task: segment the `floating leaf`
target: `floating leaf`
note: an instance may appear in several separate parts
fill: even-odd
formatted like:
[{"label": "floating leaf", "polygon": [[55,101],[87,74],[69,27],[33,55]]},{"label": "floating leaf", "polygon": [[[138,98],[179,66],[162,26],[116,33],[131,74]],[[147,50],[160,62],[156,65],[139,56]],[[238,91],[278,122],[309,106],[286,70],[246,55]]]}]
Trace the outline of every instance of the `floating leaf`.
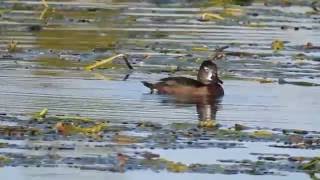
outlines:
[{"label": "floating leaf", "polygon": [[254,27],[258,28],[267,27],[266,25],[259,22],[251,22],[247,25],[250,27]]},{"label": "floating leaf", "polygon": [[18,42],[13,40],[8,44],[7,48],[8,52],[13,53],[11,52],[16,52],[17,50],[17,46]]},{"label": "floating leaf", "polygon": [[205,46],[201,47],[192,47],[192,51],[209,51],[209,48]]},{"label": "floating leaf", "polygon": [[261,138],[267,138],[272,136],[273,135],[272,132],[267,131],[263,130],[258,130],[260,131],[254,131],[253,136]]},{"label": "floating leaf", "polygon": [[208,128],[210,128],[217,127],[218,123],[214,120],[210,119],[206,120],[200,120],[199,123],[199,127]]},{"label": "floating leaf", "polygon": [[112,139],[112,141],[118,144],[131,144],[138,143],[138,139],[136,137],[123,135],[115,135]]},{"label": "floating leaf", "polygon": [[244,12],[243,9],[235,8],[225,8],[223,14],[231,16],[239,16],[243,15]]},{"label": "floating leaf", "polygon": [[44,108],[41,112],[37,113],[35,113],[33,117],[32,118],[32,119],[39,120],[43,120],[46,116],[48,112],[48,108]]},{"label": "floating leaf", "polygon": [[187,165],[177,162],[179,163],[177,163],[169,161],[167,163],[167,170],[173,172],[185,172],[189,169]]},{"label": "floating leaf", "polygon": [[55,127],[57,130],[59,132],[65,135],[72,134],[81,133],[87,135],[95,134],[99,133],[104,130],[107,126],[106,123],[100,123],[95,125],[91,127],[83,127],[77,126],[71,123],[58,122],[55,126]]},{"label": "floating leaf", "polygon": [[276,40],[272,42],[271,46],[273,50],[273,51],[277,52],[283,49],[284,49],[284,42],[280,40]]}]

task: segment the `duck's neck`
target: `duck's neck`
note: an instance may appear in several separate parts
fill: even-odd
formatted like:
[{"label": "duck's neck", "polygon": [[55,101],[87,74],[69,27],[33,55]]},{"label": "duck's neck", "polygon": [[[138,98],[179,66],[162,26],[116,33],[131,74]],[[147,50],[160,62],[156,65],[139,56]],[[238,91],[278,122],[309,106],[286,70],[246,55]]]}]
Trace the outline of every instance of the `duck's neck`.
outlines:
[{"label": "duck's neck", "polygon": [[204,78],[204,77],[198,75],[197,80],[204,84],[208,85],[211,84],[219,84],[220,82],[219,78],[215,76],[210,78],[212,79],[210,81],[208,78]]}]

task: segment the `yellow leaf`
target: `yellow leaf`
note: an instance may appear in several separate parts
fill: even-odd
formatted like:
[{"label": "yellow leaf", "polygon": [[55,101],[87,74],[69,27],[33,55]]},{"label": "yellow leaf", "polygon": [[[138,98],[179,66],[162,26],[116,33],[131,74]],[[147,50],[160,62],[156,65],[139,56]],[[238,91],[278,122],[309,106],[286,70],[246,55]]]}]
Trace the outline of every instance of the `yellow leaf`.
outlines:
[{"label": "yellow leaf", "polygon": [[267,26],[258,22],[251,22],[247,25],[250,27],[259,27],[260,28],[265,27]]},{"label": "yellow leaf", "polygon": [[207,47],[194,47],[193,46],[192,51],[209,51],[209,48]]},{"label": "yellow leaf", "polygon": [[234,16],[239,16],[243,15],[243,10],[238,8],[225,8],[224,10],[224,14]]},{"label": "yellow leaf", "polygon": [[46,116],[48,112],[48,108],[44,108],[41,112],[37,113],[34,114],[32,118],[33,119],[37,120],[41,120],[46,117]]},{"label": "yellow leaf", "polygon": [[123,55],[125,54],[120,54],[113,56],[109,58],[99,61],[93,64],[89,65],[85,67],[85,70],[89,71],[93,70],[93,69],[103,65],[110,62],[116,58],[121,57],[125,56]]},{"label": "yellow leaf", "polygon": [[137,143],[138,141],[136,137],[129,136],[123,135],[115,135],[112,140],[114,142],[118,144],[130,144]]},{"label": "yellow leaf", "polygon": [[87,134],[94,134],[98,133],[102,131],[107,127],[106,123],[100,123],[91,127],[81,128],[83,127],[76,127],[79,128],[79,131]]},{"label": "yellow leaf", "polygon": [[106,123],[100,123],[95,125],[91,127],[82,127],[74,125],[71,123],[58,122],[55,126],[59,133],[61,133],[65,135],[78,133],[82,133],[86,135],[96,134],[102,131],[107,127]]},{"label": "yellow leaf", "polygon": [[184,172],[188,170],[188,166],[184,164],[180,163],[177,163],[168,161],[167,166],[167,170],[173,172]]},{"label": "yellow leaf", "polygon": [[284,47],[284,42],[280,40],[277,40],[273,41],[271,46],[274,52],[275,51],[276,52],[282,50]]},{"label": "yellow leaf", "polygon": [[15,52],[17,50],[17,46],[18,42],[13,40],[7,45],[7,48],[8,52]]},{"label": "yellow leaf", "polygon": [[207,128],[211,128],[216,127],[218,123],[214,120],[210,119],[206,119],[208,120],[200,120],[199,123],[199,127]]},{"label": "yellow leaf", "polygon": [[258,130],[260,131],[254,131],[253,135],[256,137],[267,138],[267,137],[271,137],[273,134],[271,132],[263,130]]},{"label": "yellow leaf", "polygon": [[48,108],[44,108],[39,114],[40,117],[44,118],[46,115],[48,111]]}]

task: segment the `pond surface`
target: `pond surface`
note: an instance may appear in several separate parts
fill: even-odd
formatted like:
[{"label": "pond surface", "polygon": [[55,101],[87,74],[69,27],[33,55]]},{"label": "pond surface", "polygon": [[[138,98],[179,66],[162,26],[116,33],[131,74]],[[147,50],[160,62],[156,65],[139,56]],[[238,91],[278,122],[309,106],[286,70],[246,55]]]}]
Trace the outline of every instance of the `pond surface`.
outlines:
[{"label": "pond surface", "polygon": [[[292,0],[290,4],[280,1],[258,1],[248,2],[248,6],[239,6],[239,1],[161,1],[151,0],[142,2],[136,1],[94,0],[64,0],[48,1],[48,9],[38,0],[15,1],[5,0],[0,2],[0,113],[25,121],[34,113],[46,107],[51,115],[75,115],[115,123],[135,123],[146,121],[164,126],[176,123],[189,124],[198,124],[197,105],[178,102],[171,97],[149,93],[148,89],[142,85],[141,81],[154,81],[169,76],[185,76],[195,78],[196,71],[203,60],[211,59],[221,52],[224,57],[216,60],[221,78],[224,82],[225,96],[215,104],[212,117],[223,127],[229,128],[236,124],[248,126],[254,129],[300,129],[308,131],[319,131],[320,87],[320,15],[317,3],[313,8],[311,2]],[[150,178],[193,179],[197,178],[208,179],[214,177],[220,179],[306,179],[310,177],[302,172],[290,171],[275,168],[280,174],[257,176],[242,173],[233,175],[222,173],[212,175],[192,173],[180,174],[163,171],[158,173],[148,170],[134,170],[123,173],[116,173],[58,167],[53,168],[39,167],[6,167],[0,168],[0,179],[79,179],[78,175],[86,179],[94,176],[98,179],[145,179]],[[212,147],[196,149],[191,148],[166,150],[158,148],[148,150],[164,158],[188,164],[195,163],[214,164],[227,159],[239,160],[249,159],[253,161],[259,160],[252,153],[273,153],[313,157],[320,154],[319,148],[311,149],[291,149],[270,147],[274,142],[243,142],[244,148],[221,149]],[[128,70],[120,58],[115,63],[93,71],[84,71],[83,66],[119,53],[127,54],[135,70]],[[88,155],[101,156],[112,153],[113,149],[83,148],[76,147],[76,152],[54,152],[66,156],[74,153],[80,157]],[[52,142],[43,142],[54,146],[61,143],[75,143],[78,139],[58,139]],[[199,21],[203,13],[214,13],[222,18]],[[35,151],[23,150],[21,154],[44,154],[53,152],[43,150]],[[272,42],[277,40],[283,42],[283,46],[277,51],[272,48]],[[20,152],[19,148],[0,149],[1,155],[10,152]],[[133,149],[129,147],[117,147],[115,151],[132,153]],[[20,143],[43,143],[36,140],[24,139]],[[2,137],[1,141],[16,144],[17,140],[8,140]],[[2,119],[0,124],[20,123]],[[279,78],[285,78],[285,84],[278,83]],[[229,46],[219,53],[216,48]],[[17,43],[15,48],[8,47],[10,43]]]}]

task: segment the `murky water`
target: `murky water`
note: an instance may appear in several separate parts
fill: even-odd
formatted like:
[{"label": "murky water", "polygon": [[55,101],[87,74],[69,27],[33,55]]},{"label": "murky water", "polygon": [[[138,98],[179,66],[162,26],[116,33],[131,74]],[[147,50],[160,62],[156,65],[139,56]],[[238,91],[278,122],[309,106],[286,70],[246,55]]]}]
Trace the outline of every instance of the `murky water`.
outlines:
[{"label": "murky water", "polygon": [[[45,8],[39,0],[18,1],[0,1],[0,113],[6,113],[13,116],[25,116],[47,107],[52,114],[78,115],[117,122],[150,121],[165,124],[180,122],[197,123],[198,119],[196,105],[173,102],[170,97],[151,94],[139,81],[152,81],[172,75],[195,76],[195,70],[203,60],[213,56],[215,48],[227,45],[230,47],[225,50],[226,58],[217,62],[224,83],[225,95],[217,105],[216,120],[224,126],[231,126],[237,123],[255,127],[319,130],[320,86],[302,86],[291,84],[280,85],[276,81],[280,78],[295,82],[319,83],[320,71],[320,14],[313,11],[309,2],[300,2],[294,1],[294,5],[287,7],[276,1],[267,6],[260,2],[256,2],[249,6],[232,6],[239,9],[241,14],[233,15],[220,6],[209,6],[207,1],[196,2],[184,1],[163,1],[131,2],[101,0],[63,1],[49,1],[49,8]],[[99,70],[88,72],[81,69],[84,65],[110,56],[116,53],[127,53],[136,70],[130,71],[120,64],[120,68]],[[215,149],[197,150],[204,155],[196,159],[188,159],[193,152],[176,150],[163,152],[154,150],[162,156],[186,163],[213,163],[225,153]],[[44,175],[36,170],[26,170],[22,168],[2,168],[7,173],[0,173],[5,178],[30,179],[31,177],[43,179]],[[93,175],[101,178],[148,178],[156,174],[149,172],[130,172],[123,175],[115,174],[102,175],[100,173],[81,171],[87,178]],[[263,148],[248,145],[244,151],[233,150],[222,159],[235,158],[233,154],[243,154],[242,159],[250,158],[247,152],[275,151],[273,147]],[[64,178],[69,179],[79,171],[74,169],[67,172],[57,169],[47,169],[46,179]],[[216,20],[204,22],[198,20],[203,12],[219,13],[225,16],[225,20]],[[161,173],[156,177],[181,178],[212,178],[205,175],[180,175]],[[309,154],[318,155],[320,150],[302,150],[298,152],[276,149],[280,152],[298,155]],[[284,41],[284,49],[274,53],[270,45],[276,39]],[[305,175],[293,173],[285,177],[275,176],[279,179],[308,179]],[[7,45],[13,40],[18,42],[17,49],[14,53],[7,52]],[[264,77],[271,78],[274,83],[261,83],[256,80]],[[233,176],[215,175],[217,178],[232,179]],[[251,176],[239,175],[240,179],[257,178]],[[210,153],[220,154],[207,161]],[[308,42],[314,44],[313,48],[305,48]],[[183,71],[175,71],[177,66]],[[269,176],[258,177],[268,179]]]}]

